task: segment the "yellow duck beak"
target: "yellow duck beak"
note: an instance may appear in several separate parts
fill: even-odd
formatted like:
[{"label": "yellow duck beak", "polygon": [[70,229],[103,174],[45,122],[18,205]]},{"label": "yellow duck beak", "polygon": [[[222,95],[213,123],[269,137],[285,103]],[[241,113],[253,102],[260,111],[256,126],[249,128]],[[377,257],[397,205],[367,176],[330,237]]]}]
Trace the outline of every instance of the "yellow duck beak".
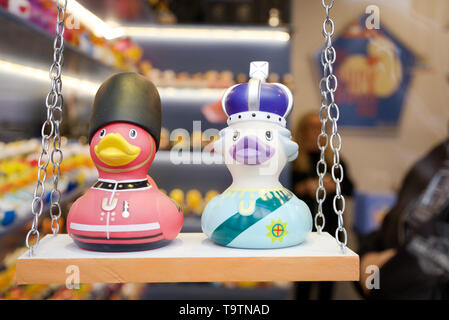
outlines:
[{"label": "yellow duck beak", "polygon": [[110,166],[122,166],[127,164],[131,162],[137,158],[140,153],[141,149],[138,147],[131,144],[123,138],[120,134],[116,133],[109,133],[101,140],[99,144],[94,147],[94,151],[97,157],[104,163]]}]

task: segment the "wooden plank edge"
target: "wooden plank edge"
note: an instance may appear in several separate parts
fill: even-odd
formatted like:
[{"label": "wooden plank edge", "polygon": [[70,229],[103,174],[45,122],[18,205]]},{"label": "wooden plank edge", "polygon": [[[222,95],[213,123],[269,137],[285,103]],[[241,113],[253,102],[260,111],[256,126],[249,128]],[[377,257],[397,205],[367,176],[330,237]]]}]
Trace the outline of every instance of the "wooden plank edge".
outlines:
[{"label": "wooden plank edge", "polygon": [[240,281],[359,281],[359,256],[355,256],[333,257],[280,257],[218,258],[155,258],[151,259],[139,258],[116,259],[112,258],[67,259],[21,259],[17,260],[16,280],[18,284],[64,284],[70,275],[73,275],[74,265],[79,271],[79,283],[122,283],[133,282],[137,283],[166,282],[215,282]]}]

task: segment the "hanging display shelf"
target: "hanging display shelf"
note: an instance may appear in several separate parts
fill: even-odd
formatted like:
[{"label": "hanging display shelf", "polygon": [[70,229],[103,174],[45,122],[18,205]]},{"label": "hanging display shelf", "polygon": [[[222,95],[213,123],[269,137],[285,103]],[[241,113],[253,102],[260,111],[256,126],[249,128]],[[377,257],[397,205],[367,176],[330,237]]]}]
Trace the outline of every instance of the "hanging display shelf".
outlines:
[{"label": "hanging display shelf", "polygon": [[[236,249],[215,244],[202,233],[182,233],[167,246],[154,250],[130,252],[97,252],[80,249],[67,234],[57,234],[57,227],[53,231],[53,235],[48,235],[39,242],[29,243],[29,235],[36,235],[39,240],[38,223],[39,211],[33,206],[34,223],[26,238],[26,243],[29,250],[17,260],[16,281],[20,284],[49,284],[73,282],[88,283],[169,282],[210,282],[235,281],[359,281],[359,256],[346,247],[347,233],[343,224],[344,200],[340,193],[334,199],[334,209],[339,218],[339,224],[336,235],[337,239],[326,233],[309,233],[303,243],[293,246],[275,249]],[[336,57],[330,42],[333,31],[333,22],[329,17],[329,11],[333,4],[333,0],[329,5],[323,4],[326,9],[326,19],[323,26],[323,34],[326,39],[323,58],[323,68],[330,71],[319,83],[325,82],[327,91],[323,90],[322,94],[333,97],[336,86],[336,79],[331,70]],[[52,94],[58,97],[62,95],[60,91],[61,86],[56,83],[60,81],[63,41],[58,41],[59,47],[55,47],[55,60],[51,68],[60,69],[52,77]],[[61,3],[56,2],[58,8],[57,37],[63,39],[65,9],[67,1]],[[338,111],[336,104],[332,102],[322,106],[322,111],[327,111],[334,127],[332,137],[338,136],[337,125],[338,117],[329,111],[331,106]],[[338,162],[333,165],[332,175],[335,182],[339,185],[343,177],[343,172],[338,180],[334,173],[334,167],[340,167]],[[322,230],[324,223],[323,213],[319,211],[318,217],[322,217],[322,224],[315,223],[317,230]],[[337,160],[341,144],[338,148],[330,144]],[[53,172],[56,191],[59,172]],[[336,210],[336,200],[341,200],[343,208]],[[60,140],[59,130],[55,130],[54,139]],[[33,203],[41,200],[36,190]],[[56,221],[58,216],[52,213],[52,221]],[[344,237],[342,242],[337,236],[343,233]],[[59,208],[59,202],[55,201],[52,205]],[[335,83],[334,88],[330,85],[332,78]],[[55,108],[50,105],[49,110],[53,112]],[[330,24],[331,32],[325,31]],[[60,121],[51,118],[55,122],[58,126]],[[52,162],[60,163],[52,157]],[[324,173],[319,173],[320,179]]]},{"label": "hanging display shelf", "polygon": [[357,281],[359,277],[359,256],[349,249],[342,252],[333,237],[326,233],[311,233],[303,244],[287,248],[268,250],[246,249],[235,249],[214,244],[203,233],[182,233],[171,243],[165,247],[154,250],[136,252],[108,253],[87,251],[78,248],[67,234],[49,235],[42,239],[34,255],[24,254],[17,260],[17,283],[22,284],[42,284],[65,283],[68,278],[78,272],[80,283],[169,282],[210,282],[233,281]]}]

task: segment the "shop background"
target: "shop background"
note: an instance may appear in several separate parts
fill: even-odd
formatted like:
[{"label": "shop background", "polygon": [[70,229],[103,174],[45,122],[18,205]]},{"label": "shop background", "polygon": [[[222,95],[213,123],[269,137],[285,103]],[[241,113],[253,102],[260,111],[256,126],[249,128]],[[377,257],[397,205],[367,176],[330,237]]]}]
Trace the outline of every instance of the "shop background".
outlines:
[{"label": "shop background", "polygon": [[[341,153],[348,163],[349,169],[356,184],[358,191],[382,193],[389,193],[397,190],[404,175],[413,163],[435,145],[447,137],[449,129],[449,84],[448,80],[449,66],[449,35],[448,31],[449,19],[449,2],[444,0],[432,0],[428,1],[412,0],[384,1],[380,0],[365,1],[341,0],[332,8],[335,25],[335,33],[337,37],[347,27],[349,23],[364,13],[367,6],[376,5],[380,10],[380,22],[418,57],[418,65],[415,69],[403,107],[398,126],[393,130],[377,130],[363,129],[359,130],[342,128],[343,147]],[[313,56],[323,43],[320,34],[324,13],[320,1],[292,1],[292,24],[294,29],[291,59],[292,73],[296,82],[295,91],[295,107],[290,118],[290,123],[293,128],[301,115],[311,110],[317,110],[320,105],[320,96],[318,86],[319,72],[313,60]]]},{"label": "shop background", "polygon": [[[377,5],[380,10],[380,21],[396,38],[410,49],[418,59],[397,127],[386,129],[353,129],[341,127],[343,142],[342,153],[358,192],[365,197],[360,201],[362,214],[368,216],[367,212],[383,210],[394,203],[393,195],[398,188],[405,173],[415,161],[448,135],[449,125],[449,2],[445,0],[373,0],[369,1],[337,0],[331,12],[336,27],[334,38],[338,37],[351,21],[360,17],[368,5]],[[301,116],[310,111],[317,111],[320,104],[318,84],[320,74],[314,57],[323,43],[321,32],[324,11],[320,1],[292,0],[288,14],[283,11],[283,19],[291,30],[290,52],[284,52],[274,61],[270,61],[272,69],[280,73],[291,72],[294,79],[294,90],[295,106],[289,120],[291,129],[294,131]],[[40,124],[44,118],[43,100],[48,90],[48,82],[29,80],[6,73],[0,73],[0,123],[3,142],[40,135]],[[223,70],[229,68],[236,73],[241,72],[246,73],[248,63],[251,59],[241,51],[234,55],[226,44],[218,44],[209,51],[210,46],[186,46],[186,59],[174,49],[166,51],[151,51],[151,45],[137,41],[144,50],[144,56],[154,63],[159,63],[161,69],[168,68],[178,71],[203,72],[213,69]],[[144,297],[151,298],[165,297],[182,298],[187,294],[218,298],[235,297],[237,290],[241,298],[269,298],[278,299],[293,298],[289,283],[280,283],[273,289],[264,291],[264,283],[259,290],[246,289],[256,287],[253,282],[252,283],[228,284],[226,289],[216,290],[217,284],[211,284],[206,288],[190,284],[176,284],[150,285]],[[10,51],[4,48],[1,59],[35,63],[46,70],[50,59],[32,60],[38,57],[51,57],[51,48],[32,41],[20,42],[21,37],[10,33],[4,27],[0,36],[17,49]],[[88,116],[94,92],[74,93],[74,89],[66,86],[65,90],[68,118],[85,120]],[[100,83],[113,69],[96,65],[94,60],[84,59],[78,66],[76,58],[71,61],[67,50],[67,60],[74,63],[64,65],[64,71],[77,70],[81,78]],[[360,299],[350,283],[339,283],[333,297],[341,299]],[[345,221],[350,227],[354,222],[357,204],[348,205]],[[175,109],[167,107],[163,112],[172,120],[181,118]],[[168,52],[173,53],[172,59],[180,59],[180,63],[176,65],[166,62],[170,59],[157,59]],[[190,11],[180,6],[178,10],[186,14],[180,21],[190,22],[196,19],[186,13]],[[268,45],[256,57],[275,56]],[[85,125],[71,130],[74,136],[82,134],[86,129]],[[350,247],[357,250],[357,244],[351,229]],[[247,22],[266,26],[266,21],[255,19]],[[7,242],[0,240],[2,247],[14,246],[15,241]],[[365,228],[372,230],[376,226],[369,218]],[[141,293],[142,286],[133,289],[130,283],[128,291]],[[192,186],[203,192],[211,187],[198,185]],[[99,292],[114,291],[116,287],[100,288]],[[214,172],[219,176],[228,175],[226,170]],[[222,52],[212,57],[212,51],[221,48]],[[96,13],[95,6],[100,10],[99,0],[91,9]],[[222,185],[227,185],[230,178],[226,176]],[[383,206],[374,208],[373,201]],[[135,298],[140,295],[132,294],[127,297]],[[212,21],[201,21],[202,25]],[[216,124],[218,129],[224,124]],[[201,118],[199,114],[191,117]],[[220,61],[224,65],[216,66]],[[162,176],[161,181],[168,181]],[[172,107],[179,103],[174,101]],[[176,128],[178,123],[172,122]]]}]

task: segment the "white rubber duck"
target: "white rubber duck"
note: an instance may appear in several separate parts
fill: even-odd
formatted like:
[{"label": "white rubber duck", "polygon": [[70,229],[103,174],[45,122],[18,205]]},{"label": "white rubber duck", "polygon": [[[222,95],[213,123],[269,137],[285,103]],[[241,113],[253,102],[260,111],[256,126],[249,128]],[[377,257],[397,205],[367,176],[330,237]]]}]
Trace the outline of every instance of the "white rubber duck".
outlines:
[{"label": "white rubber duck", "polygon": [[285,86],[278,83],[264,83],[268,73],[268,62],[258,61],[250,64],[250,79],[248,83],[234,85],[225,92],[222,101],[222,106],[228,117],[228,126],[220,132],[220,139],[213,144],[215,151],[221,153],[234,181],[229,188],[209,202],[202,215],[202,229],[211,240],[222,245],[240,248],[278,248],[296,245],[303,242],[312,228],[312,216],[307,205],[279,183],[279,176],[287,162],[295,159],[298,154],[298,145],[291,140],[291,133],[286,127],[286,117],[291,110],[293,101],[291,91]]}]

